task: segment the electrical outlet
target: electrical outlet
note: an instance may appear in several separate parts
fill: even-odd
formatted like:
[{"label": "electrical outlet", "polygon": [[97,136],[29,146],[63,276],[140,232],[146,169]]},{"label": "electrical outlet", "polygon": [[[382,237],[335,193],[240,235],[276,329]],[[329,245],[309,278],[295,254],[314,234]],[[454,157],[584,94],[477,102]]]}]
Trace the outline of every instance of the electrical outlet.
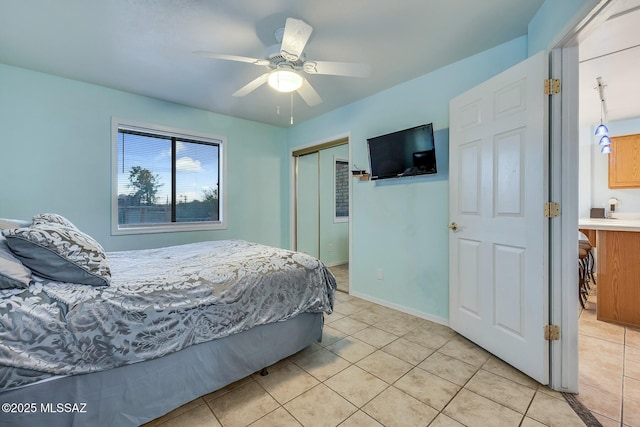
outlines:
[{"label": "electrical outlet", "polygon": [[383,280],[384,278],[384,273],[383,269],[378,269],[376,272],[377,281],[378,280]]},{"label": "electrical outlet", "polygon": [[334,250],[334,244],[330,243],[328,245],[328,252],[333,252]]}]

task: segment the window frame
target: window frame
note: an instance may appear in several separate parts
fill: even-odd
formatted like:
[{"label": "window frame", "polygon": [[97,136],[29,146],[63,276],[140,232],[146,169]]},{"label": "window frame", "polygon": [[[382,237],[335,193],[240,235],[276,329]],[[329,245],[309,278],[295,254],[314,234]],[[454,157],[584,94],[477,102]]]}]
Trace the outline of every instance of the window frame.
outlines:
[{"label": "window frame", "polygon": [[[227,218],[226,153],[226,137],[222,136],[165,126],[112,117],[111,158],[111,235],[125,235],[193,231],[217,230],[228,229]],[[219,153],[218,165],[219,169],[219,181],[218,185],[219,197],[219,221],[176,222],[156,224],[139,224],[131,226],[121,227],[118,222],[118,134],[120,130],[127,130],[152,134],[156,135],[189,139],[218,145]]]},{"label": "window frame", "polygon": [[[349,222],[349,211],[346,216],[338,216],[336,208],[337,208],[337,183],[336,179],[337,173],[337,167],[338,163],[346,164],[348,170],[349,160],[335,155],[334,154],[333,161],[333,223],[345,223]],[[349,209],[349,196],[347,192],[347,209]],[[349,184],[349,176],[347,173],[347,189]]]}]

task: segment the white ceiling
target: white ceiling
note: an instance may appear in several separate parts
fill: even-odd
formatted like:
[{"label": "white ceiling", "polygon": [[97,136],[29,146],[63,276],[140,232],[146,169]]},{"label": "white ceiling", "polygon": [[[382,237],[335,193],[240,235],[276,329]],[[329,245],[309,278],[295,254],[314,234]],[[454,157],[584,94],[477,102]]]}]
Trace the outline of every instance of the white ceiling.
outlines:
[{"label": "white ceiling", "polygon": [[[290,96],[277,93],[265,85],[243,98],[231,97],[234,92],[266,71],[263,67],[251,64],[209,59],[191,53],[199,50],[258,58],[262,58],[266,47],[275,43],[274,31],[284,25],[286,17],[302,18],[315,29],[305,49],[307,59],[369,63],[372,67],[372,75],[366,79],[318,75],[308,75],[308,80],[324,101],[315,107],[307,107],[298,95],[294,95],[294,114],[296,124],[371,95],[527,33],[527,25],[544,0],[410,0],[388,1],[354,0],[45,0],[3,0],[0,12],[0,62],[161,99],[228,115],[280,126],[289,126]],[[613,93],[616,80],[603,73],[609,91]]]},{"label": "white ceiling", "polygon": [[602,76],[607,112],[603,121],[611,121],[640,117],[640,0],[624,0],[613,4],[619,8],[611,11],[612,16],[595,30],[579,45],[580,72],[580,126],[594,125],[600,123],[600,104],[596,78]]}]

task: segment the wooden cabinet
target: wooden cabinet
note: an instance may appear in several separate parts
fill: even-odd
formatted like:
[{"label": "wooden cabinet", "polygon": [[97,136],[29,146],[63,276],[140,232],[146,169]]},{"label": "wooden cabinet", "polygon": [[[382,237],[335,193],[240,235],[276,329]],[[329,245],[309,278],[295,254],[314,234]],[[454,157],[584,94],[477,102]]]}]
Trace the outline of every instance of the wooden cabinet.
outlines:
[{"label": "wooden cabinet", "polygon": [[597,258],[597,318],[600,320],[638,328],[640,324],[640,265],[638,258],[640,251],[640,232],[597,230],[598,247]]},{"label": "wooden cabinet", "polygon": [[609,155],[609,188],[613,189],[620,188],[640,188],[640,134],[613,137],[611,138],[612,142],[611,147],[613,152]]}]

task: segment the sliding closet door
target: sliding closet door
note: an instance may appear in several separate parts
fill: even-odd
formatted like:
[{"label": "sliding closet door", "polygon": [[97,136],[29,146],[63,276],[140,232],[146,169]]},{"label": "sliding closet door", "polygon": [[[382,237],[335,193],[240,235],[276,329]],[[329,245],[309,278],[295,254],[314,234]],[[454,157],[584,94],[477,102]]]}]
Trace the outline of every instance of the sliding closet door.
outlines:
[{"label": "sliding closet door", "polygon": [[296,231],[297,241],[297,250],[319,258],[319,190],[319,154],[316,152],[297,157],[297,203],[296,207],[297,211],[297,227]]}]

